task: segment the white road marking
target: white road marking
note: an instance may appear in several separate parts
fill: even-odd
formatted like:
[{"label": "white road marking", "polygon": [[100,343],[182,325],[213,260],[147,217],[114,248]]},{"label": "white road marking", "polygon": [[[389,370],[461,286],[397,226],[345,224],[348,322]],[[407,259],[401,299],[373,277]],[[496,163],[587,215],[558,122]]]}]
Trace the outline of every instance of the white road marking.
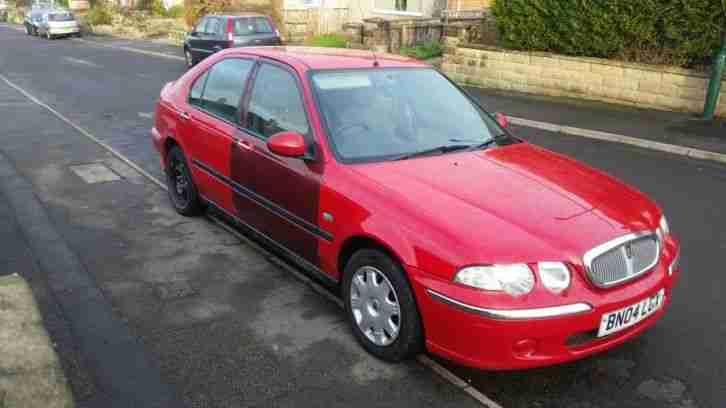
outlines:
[{"label": "white road marking", "polygon": [[[147,172],[128,158],[94,136],[88,131],[73,122],[47,104],[41,101],[25,90],[12,82],[1,73],[0,79],[34,103],[47,110],[59,119],[131,167],[148,180],[167,192],[168,188],[165,183]],[[343,308],[343,301],[336,297],[325,288],[291,266],[247,237],[215,217],[208,216],[213,222],[241,240],[264,254],[268,255],[267,259],[288,271],[298,279],[305,283],[317,293],[336,304],[339,308]],[[456,387],[462,390],[486,408],[503,408],[478,391],[469,386],[463,388],[459,385],[466,382],[424,355],[420,355],[416,358],[421,364],[429,368]]]},{"label": "white road marking", "polygon": [[73,41],[80,42],[86,44],[99,47],[115,49],[142,54],[180,61],[184,61],[183,57],[147,50],[140,49],[131,47],[121,46],[110,44],[104,44],[99,42],[76,38],[71,40]]},{"label": "white road marking", "polygon": [[148,119],[152,119],[153,118],[153,114],[149,112],[138,112],[138,116],[142,118]]},{"label": "white road marking", "polygon": [[94,136],[88,131],[73,122],[50,106],[41,101],[25,90],[12,82],[2,74],[0,74],[0,79],[9,86],[22,94],[31,101],[36,104],[47,110],[59,119],[76,130],[81,134],[94,142],[128,165],[136,170],[153,183],[165,190],[167,189],[166,184],[152,176],[142,168],[107,144],[103,142]]},{"label": "white road marking", "polygon": [[102,66],[95,63],[87,60],[74,58],[72,57],[66,57],[68,56],[62,58],[64,60],[74,64],[82,65],[91,67],[96,68],[102,68]]}]

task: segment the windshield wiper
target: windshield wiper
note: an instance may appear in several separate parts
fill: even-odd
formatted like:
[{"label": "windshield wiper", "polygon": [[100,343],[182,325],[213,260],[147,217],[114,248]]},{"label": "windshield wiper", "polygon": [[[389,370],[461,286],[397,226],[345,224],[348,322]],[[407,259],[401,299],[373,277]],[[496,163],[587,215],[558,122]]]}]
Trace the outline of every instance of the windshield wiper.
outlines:
[{"label": "windshield wiper", "polygon": [[416,152],[406,154],[395,157],[393,160],[404,160],[412,158],[430,155],[435,154],[443,154],[459,150],[469,149],[472,146],[469,144],[456,144],[454,145],[444,145]]},{"label": "windshield wiper", "polygon": [[[475,144],[469,146],[469,150],[478,150],[486,148],[499,143],[508,138],[508,137],[505,133],[501,133],[494,136],[490,139],[484,142],[479,143]],[[451,141],[464,141],[460,140],[454,139]],[[480,142],[479,140],[474,142]]]}]

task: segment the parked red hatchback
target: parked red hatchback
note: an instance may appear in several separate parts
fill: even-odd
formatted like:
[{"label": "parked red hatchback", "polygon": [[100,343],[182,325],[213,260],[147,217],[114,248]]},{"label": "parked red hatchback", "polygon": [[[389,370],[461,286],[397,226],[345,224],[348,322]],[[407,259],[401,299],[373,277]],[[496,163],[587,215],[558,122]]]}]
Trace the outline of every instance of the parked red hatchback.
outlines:
[{"label": "parked red hatchback", "polygon": [[340,289],[355,336],[370,353],[392,362],[426,349],[466,365],[489,369],[515,369],[561,363],[608,349],[642,332],[662,315],[679,272],[677,244],[659,207],[641,193],[601,172],[513,137],[499,122],[442,75],[425,64],[395,56],[359,51],[281,47],[232,49],[215,54],[163,89],[157,106],[153,139],[168,179],[171,202],[179,213],[192,216],[207,206],[217,207],[245,229],[307,270]]}]

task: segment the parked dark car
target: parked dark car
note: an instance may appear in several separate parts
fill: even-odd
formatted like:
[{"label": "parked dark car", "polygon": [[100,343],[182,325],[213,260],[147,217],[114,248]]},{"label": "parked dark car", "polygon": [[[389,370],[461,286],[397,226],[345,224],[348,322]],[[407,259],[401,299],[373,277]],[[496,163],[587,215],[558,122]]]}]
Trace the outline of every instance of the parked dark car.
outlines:
[{"label": "parked dark car", "polygon": [[208,56],[223,49],[235,47],[250,46],[281,45],[280,33],[269,16],[256,13],[243,13],[234,15],[208,15],[203,17],[185,39],[184,44],[184,52],[187,65],[191,67]]}]

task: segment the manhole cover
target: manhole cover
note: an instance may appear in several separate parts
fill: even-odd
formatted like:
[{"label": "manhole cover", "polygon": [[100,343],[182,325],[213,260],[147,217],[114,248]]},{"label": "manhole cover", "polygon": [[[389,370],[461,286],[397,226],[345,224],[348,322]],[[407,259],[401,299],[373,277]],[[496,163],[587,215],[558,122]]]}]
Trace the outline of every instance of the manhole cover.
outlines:
[{"label": "manhole cover", "polygon": [[70,166],[71,170],[87,183],[91,184],[107,182],[120,180],[121,178],[110,169],[103,164],[99,163],[92,163],[89,164]]},{"label": "manhole cover", "polygon": [[187,281],[174,281],[172,282],[159,283],[155,287],[155,294],[162,300],[170,300],[177,299],[194,295],[197,292],[191,287]]}]

